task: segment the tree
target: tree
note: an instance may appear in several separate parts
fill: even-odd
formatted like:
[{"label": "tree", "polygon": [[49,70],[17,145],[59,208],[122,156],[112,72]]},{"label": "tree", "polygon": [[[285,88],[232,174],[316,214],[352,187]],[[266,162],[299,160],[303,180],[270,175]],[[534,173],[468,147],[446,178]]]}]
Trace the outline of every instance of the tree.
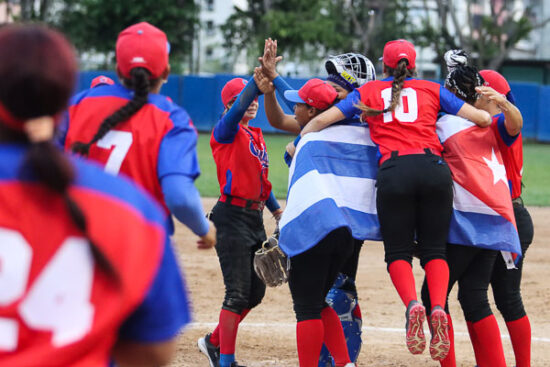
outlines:
[{"label": "tree", "polygon": [[[180,72],[186,56],[191,58],[192,43],[198,22],[198,7],[193,0],[142,0],[138,1],[128,0],[65,0],[58,25],[68,35],[79,51],[85,51],[108,54],[114,51],[116,39],[120,31],[128,26],[142,21],[146,21],[160,28],[166,33],[171,46],[171,62],[174,72]],[[104,65],[107,67],[112,65],[113,60],[109,60],[110,65]]]},{"label": "tree", "polygon": [[306,2],[299,0],[248,0],[247,10],[235,7],[235,13],[229,17],[222,30],[227,41],[225,46],[232,52],[240,52],[244,45],[250,55],[259,55],[263,50],[264,38],[271,37],[278,40],[282,52],[286,55],[301,61],[318,60],[326,55],[353,51],[363,53],[370,57],[379,57],[386,41],[404,36],[408,26],[406,0],[311,0]]},{"label": "tree", "polygon": [[428,1],[422,0],[422,6],[425,12],[417,37],[423,46],[433,46],[437,52],[439,62],[443,63],[442,56],[448,49],[461,48],[470,54],[479,68],[498,69],[520,41],[526,39],[532,30],[544,26],[550,19],[538,23],[533,20],[533,11],[531,6],[525,6],[521,9],[514,8],[514,1],[476,0],[467,0],[462,2],[465,6],[466,15],[463,19],[459,17],[458,3],[451,0],[436,0],[432,2],[435,6],[430,7]]}]

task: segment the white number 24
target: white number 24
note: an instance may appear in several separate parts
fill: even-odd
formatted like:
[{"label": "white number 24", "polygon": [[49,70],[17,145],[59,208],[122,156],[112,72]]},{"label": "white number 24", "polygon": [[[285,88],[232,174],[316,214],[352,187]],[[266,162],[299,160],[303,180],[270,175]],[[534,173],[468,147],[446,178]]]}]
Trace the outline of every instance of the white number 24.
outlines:
[{"label": "white number 24", "polygon": [[111,130],[96,143],[98,147],[106,149],[113,149],[106,163],[104,170],[108,173],[115,175],[119,173],[121,165],[129,150],[133,141],[132,133],[125,131]]},{"label": "white number 24", "polygon": [[[25,295],[32,261],[32,248],[19,232],[0,227],[0,296],[0,307],[9,305],[24,296],[17,309],[21,318],[29,328],[44,331],[52,331],[52,346],[61,347],[79,340],[89,332],[93,323],[94,307],[90,300],[93,283],[94,261],[86,239],[71,236],[65,240],[31,285],[29,290]],[[17,348],[19,332],[18,321],[0,316],[0,350],[13,351]]]},{"label": "white number 24", "polygon": [[[418,105],[417,94],[415,90],[411,88],[402,88],[400,96],[400,100],[398,105],[393,112],[396,118],[401,122],[415,122],[418,117]],[[391,103],[391,88],[386,88],[381,91],[382,98],[384,102],[384,108],[389,108]],[[384,113],[383,120],[385,123],[393,121],[392,112]]]}]

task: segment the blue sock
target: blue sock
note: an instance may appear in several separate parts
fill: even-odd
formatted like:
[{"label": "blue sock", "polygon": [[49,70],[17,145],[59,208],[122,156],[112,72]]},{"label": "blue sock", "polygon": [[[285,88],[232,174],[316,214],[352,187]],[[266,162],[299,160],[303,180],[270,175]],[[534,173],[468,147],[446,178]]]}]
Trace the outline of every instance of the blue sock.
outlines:
[{"label": "blue sock", "polygon": [[220,367],[230,367],[231,363],[233,363],[235,360],[235,355],[233,354],[220,354]]}]

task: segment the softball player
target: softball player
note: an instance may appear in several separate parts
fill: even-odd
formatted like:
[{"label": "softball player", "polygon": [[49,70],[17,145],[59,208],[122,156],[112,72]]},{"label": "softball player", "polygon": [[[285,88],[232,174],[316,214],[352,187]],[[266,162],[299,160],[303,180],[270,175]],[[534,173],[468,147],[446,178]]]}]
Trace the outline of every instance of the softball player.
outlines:
[{"label": "softball player", "polygon": [[165,209],[166,213],[171,213],[200,237],[199,248],[212,247],[215,243],[215,231],[205,217],[198,192],[193,183],[200,173],[196,151],[197,133],[187,113],[158,92],[171,71],[168,62],[169,44],[163,31],[145,22],[128,27],[119,34],[116,46],[117,71],[123,85],[104,85],[84,91],[74,97],[69,106],[68,115],[63,127],[62,140],[66,149],[79,153],[103,164],[106,172],[114,174],[123,173],[145,188]]},{"label": "softball player", "polygon": [[[361,338],[362,318],[355,285],[355,280],[360,252],[363,241],[354,238],[354,249],[353,254],[343,267],[334,285],[327,295],[327,303],[333,307],[340,317],[346,338],[351,361],[356,362],[362,342]],[[331,56],[326,60],[325,65],[328,75],[326,83],[332,86],[337,92],[337,100],[343,99],[352,91],[369,81],[377,79],[374,67],[368,58],[359,54],[348,53],[340,55]],[[271,125],[277,128],[291,132],[298,132],[318,111],[312,106],[307,107],[307,116],[302,111],[302,105],[288,104],[290,108],[295,108],[295,116],[285,114],[279,105],[274,93],[264,92],[266,114]],[[256,70],[255,75],[258,79],[268,77],[281,95],[292,88],[276,73],[276,64],[280,59],[276,56],[277,42],[267,39],[264,51],[264,55],[260,60],[262,64],[262,71]],[[332,366],[334,362],[327,348],[323,347],[319,362],[319,367]],[[290,166],[295,149],[300,137],[288,144],[285,154],[285,161]]]},{"label": "softball player", "polygon": [[278,221],[282,212],[271,190],[271,184],[268,179],[269,162],[266,147],[261,129],[249,125],[250,120],[256,117],[258,106],[257,98],[259,91],[252,77],[249,82],[240,78],[234,78],[223,86],[221,97],[225,111],[213,130],[210,143],[217,168],[217,175],[220,187],[220,198],[212,210],[211,217],[218,230],[216,250],[220,263],[226,290],[217,328],[213,332],[198,340],[198,347],[208,358],[211,367],[238,367],[235,357],[235,346],[239,323],[249,311],[260,303],[265,293],[265,285],[257,276],[253,268],[254,252],[259,249],[266,238],[263,222],[263,210],[266,205]]},{"label": "softball player", "polygon": [[432,303],[430,322],[432,333],[430,352],[433,359],[439,360],[445,358],[449,347],[446,315],[444,309],[449,274],[445,256],[445,246],[452,209],[452,182],[449,169],[441,157],[442,148],[435,131],[435,123],[440,110],[465,117],[482,126],[490,125],[490,114],[467,105],[438,84],[411,78],[414,74],[416,53],[413,45],[406,40],[394,40],[385,45],[383,54],[384,72],[388,77],[384,80],[367,83],[329,110],[310,121],[301,134],[319,130],[337,121],[363,113],[370,128],[371,137],[380,149],[380,165],[377,177],[377,209],[385,250],[385,258],[390,276],[395,287],[407,309],[406,343],[409,351],[414,354],[422,353],[425,347],[425,339],[422,326],[425,316],[425,309],[418,301],[411,264],[415,234],[419,244],[421,264],[425,270]]},{"label": "softball player", "polygon": [[[340,227],[328,233],[316,244],[312,248],[304,249],[298,254],[292,257],[289,284],[297,320],[297,330],[296,334],[299,363],[301,367],[311,367],[318,366],[321,348],[324,342],[334,357],[335,366],[355,366],[350,359],[341,322],[336,312],[326,303],[325,298],[329,290],[335,281],[339,270],[352,254],[355,246],[351,232],[346,227]],[[337,93],[331,85],[319,79],[311,79],[299,90],[287,90],[284,94],[286,99],[296,104],[295,111],[295,119],[299,124],[304,125],[314,116],[331,106],[337,100]],[[266,109],[268,104],[269,94],[274,94],[274,88],[267,78],[259,79],[259,69],[256,69],[255,76],[260,89],[266,96]]]},{"label": "softball player", "polygon": [[[489,283],[495,262],[500,256],[499,249],[491,250],[469,246],[459,243],[447,244],[447,258],[450,274],[448,295],[456,281],[459,287],[458,296],[470,333],[476,356],[477,364],[481,366],[505,367],[506,364],[498,325],[490,307],[487,295]],[[484,100],[488,97],[502,103],[504,97],[498,98],[490,88],[481,88],[485,80],[476,69],[467,65],[466,54],[461,50],[451,50],[444,55],[449,71],[445,83],[445,87],[467,103],[481,108]],[[464,137],[470,140],[475,138],[477,146],[490,146],[497,157],[501,159],[500,142],[507,146],[514,145],[517,135],[511,135],[508,130],[515,132],[522,124],[522,117],[517,108],[510,106],[505,112],[494,117],[494,124],[500,125],[500,129],[482,129]],[[461,172],[453,172],[467,177],[466,181],[475,181],[477,172],[476,165],[483,167],[487,165],[478,154],[456,144],[445,147],[444,156],[454,160],[460,160]],[[456,367],[451,316],[447,305],[446,310],[449,322],[450,351],[446,358],[440,362],[442,367]],[[422,300],[429,310],[430,301],[426,281],[422,289]],[[484,187],[489,196],[494,196],[497,191],[492,187]]]},{"label": "softball player", "polygon": [[175,351],[175,339],[181,327],[190,321],[190,313],[186,292],[168,240],[165,215],[155,203],[128,181],[108,175],[97,168],[80,160],[71,160],[50,142],[60,114],[66,106],[76,80],[77,63],[71,47],[62,35],[42,27],[7,25],[0,30],[0,76],[3,81],[0,87],[0,260],[0,366],[107,366],[111,352],[116,361],[128,365],[158,365],[168,363]]},{"label": "softball player", "polygon": [[[523,255],[515,270],[508,270],[502,258],[497,258],[491,281],[495,303],[505,320],[512,343],[517,367],[529,367],[531,360],[531,326],[522,301],[521,292],[521,281],[524,257],[527,250],[532,242],[534,234],[533,223],[529,213],[525,207],[522,198],[523,149],[521,131],[521,125],[513,127],[505,125],[506,131],[511,135],[517,137],[512,144],[506,144],[506,140],[499,140],[499,146],[501,150],[504,164],[509,183],[515,218]],[[483,108],[491,114],[496,115],[502,112],[505,114],[516,109],[514,105],[515,101],[509,85],[505,78],[497,72],[492,70],[483,70],[479,72],[483,77],[486,85],[494,89],[496,93],[481,98]],[[491,126],[496,132],[502,130],[502,126],[494,122]]]}]

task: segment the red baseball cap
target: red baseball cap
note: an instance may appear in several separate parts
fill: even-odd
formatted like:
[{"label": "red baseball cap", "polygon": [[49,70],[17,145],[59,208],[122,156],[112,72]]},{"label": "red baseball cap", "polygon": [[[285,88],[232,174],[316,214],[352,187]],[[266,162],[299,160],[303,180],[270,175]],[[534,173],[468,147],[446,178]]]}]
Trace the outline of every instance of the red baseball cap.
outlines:
[{"label": "red baseball cap", "polygon": [[247,81],[242,78],[235,78],[227,82],[222,89],[221,93],[221,97],[223,105],[226,106],[231,102],[239,95],[246,85]]},{"label": "red baseball cap", "polygon": [[115,83],[111,78],[101,75],[92,80],[90,87],[91,88],[93,88],[100,85],[114,85]]},{"label": "red baseball cap", "polygon": [[384,64],[392,68],[396,68],[400,60],[404,59],[408,61],[407,69],[411,69],[415,68],[416,51],[413,44],[407,40],[401,39],[397,39],[399,40],[388,41],[384,47],[382,60]]},{"label": "red baseball cap", "polygon": [[125,29],[119,34],[116,45],[116,55],[117,65],[120,72],[124,77],[129,78],[131,69],[138,67],[142,67],[148,70],[151,74],[152,79],[158,78],[166,69],[168,65],[169,44],[165,33],[154,26],[146,22],[141,22]]},{"label": "red baseball cap", "polygon": [[337,91],[333,87],[322,80],[315,78],[309,80],[298,90],[288,90],[284,92],[284,97],[288,100],[297,103],[303,103],[321,110],[325,110],[334,102],[338,95]]},{"label": "red baseball cap", "polygon": [[480,74],[485,81],[484,85],[492,88],[500,94],[507,95],[511,90],[510,86],[506,79],[502,75],[496,71],[492,70],[480,70]]}]

